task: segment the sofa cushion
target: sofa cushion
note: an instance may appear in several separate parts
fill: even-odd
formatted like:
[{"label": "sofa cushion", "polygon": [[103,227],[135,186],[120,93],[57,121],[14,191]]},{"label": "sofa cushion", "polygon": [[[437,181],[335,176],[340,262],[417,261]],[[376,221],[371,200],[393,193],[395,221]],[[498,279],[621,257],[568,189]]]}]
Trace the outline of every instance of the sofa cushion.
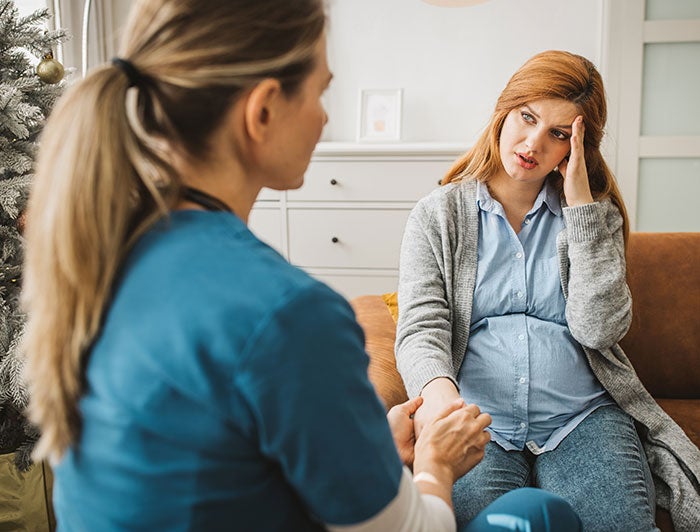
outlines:
[{"label": "sofa cushion", "polygon": [[398,292],[392,292],[390,293],[386,293],[381,296],[386,305],[392,318],[395,323],[398,321]]},{"label": "sofa cushion", "polygon": [[690,439],[696,446],[700,447],[700,402],[696,399],[667,399],[655,398],[657,402],[665,412],[669,415],[679,424]]},{"label": "sofa cushion", "polygon": [[633,315],[631,327],[621,344],[645,386],[654,397],[682,399],[700,398],[700,328],[697,323],[700,312],[700,276],[697,271],[700,260],[700,233],[637,233],[631,233],[627,251],[628,279],[633,301]]}]

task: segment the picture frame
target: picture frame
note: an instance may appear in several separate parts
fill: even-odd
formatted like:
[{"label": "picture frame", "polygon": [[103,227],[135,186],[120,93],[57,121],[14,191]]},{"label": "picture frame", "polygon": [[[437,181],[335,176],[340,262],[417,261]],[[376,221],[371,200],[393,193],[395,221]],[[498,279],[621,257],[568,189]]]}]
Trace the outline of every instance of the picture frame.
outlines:
[{"label": "picture frame", "polygon": [[359,114],[357,138],[358,142],[395,142],[401,139],[402,89],[361,89],[359,97]]}]

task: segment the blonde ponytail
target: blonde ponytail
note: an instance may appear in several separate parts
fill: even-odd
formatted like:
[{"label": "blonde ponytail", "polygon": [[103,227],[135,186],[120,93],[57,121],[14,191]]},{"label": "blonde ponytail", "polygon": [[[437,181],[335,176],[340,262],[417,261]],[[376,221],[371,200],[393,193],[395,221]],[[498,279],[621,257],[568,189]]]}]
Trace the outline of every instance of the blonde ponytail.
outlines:
[{"label": "blonde ponytail", "polygon": [[133,89],[125,72],[112,64],[97,69],[71,89],[56,105],[42,136],[36,174],[28,209],[23,301],[29,315],[23,346],[27,356],[26,372],[30,391],[29,418],[40,427],[41,437],[35,449],[34,459],[59,459],[80,434],[81,420],[78,402],[83,391],[85,357],[98,334],[119,268],[135,239],[173,206],[180,192],[180,180],[171,163],[173,155],[197,158],[207,157],[208,140],[227,108],[243,91],[269,76],[280,80],[284,90],[293,93],[313,67],[314,49],[326,26],[322,0],[247,2],[210,0],[204,10],[199,0],[139,0],[133,10],[120,54],[139,71],[140,81]]},{"label": "blonde ponytail", "polygon": [[29,355],[27,372],[30,376],[31,420],[42,427],[42,437],[35,451],[36,457],[49,456],[52,450],[64,449],[77,435],[79,428],[77,400],[81,392],[81,359],[98,330],[116,271],[124,254],[135,207],[146,199],[135,197],[135,191],[148,189],[152,202],[164,211],[165,203],[151,183],[144,184],[132,161],[150,160],[152,167],[165,166],[156,158],[147,156],[128,125],[125,110],[127,80],[115,68],[102,68],[71,90],[57,105],[43,133],[35,180],[29,202],[25,275],[24,302],[29,311],[24,348]]}]

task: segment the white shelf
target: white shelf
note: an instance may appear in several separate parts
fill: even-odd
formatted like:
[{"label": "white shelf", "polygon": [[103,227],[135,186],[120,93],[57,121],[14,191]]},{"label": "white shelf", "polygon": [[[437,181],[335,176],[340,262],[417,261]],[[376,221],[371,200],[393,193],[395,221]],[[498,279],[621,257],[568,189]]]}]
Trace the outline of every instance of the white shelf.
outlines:
[{"label": "white shelf", "polygon": [[328,142],[319,142],[313,155],[318,156],[412,156],[456,156],[465,152],[469,148],[465,145],[456,143],[417,142],[407,143],[378,143]]}]

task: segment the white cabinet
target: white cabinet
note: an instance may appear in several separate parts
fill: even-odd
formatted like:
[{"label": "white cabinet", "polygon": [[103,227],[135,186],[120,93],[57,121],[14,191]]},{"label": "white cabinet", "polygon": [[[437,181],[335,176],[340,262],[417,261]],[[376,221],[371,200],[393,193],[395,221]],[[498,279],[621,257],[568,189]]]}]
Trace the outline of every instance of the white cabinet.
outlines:
[{"label": "white cabinet", "polygon": [[250,227],[257,236],[275,248],[293,264],[304,269],[348,298],[364,294],[378,294],[397,290],[399,251],[406,220],[415,202],[438,186],[438,182],[465,148],[459,145],[434,143],[377,145],[334,143],[319,143],[305,176],[305,183],[300,189],[283,192],[265,190],[259,197],[250,216]]},{"label": "white cabinet", "polygon": [[249,225],[254,234],[261,240],[267,243],[281,253],[284,254],[283,242],[284,238],[282,223],[282,212],[277,204],[266,204],[259,201],[249,216]]}]

